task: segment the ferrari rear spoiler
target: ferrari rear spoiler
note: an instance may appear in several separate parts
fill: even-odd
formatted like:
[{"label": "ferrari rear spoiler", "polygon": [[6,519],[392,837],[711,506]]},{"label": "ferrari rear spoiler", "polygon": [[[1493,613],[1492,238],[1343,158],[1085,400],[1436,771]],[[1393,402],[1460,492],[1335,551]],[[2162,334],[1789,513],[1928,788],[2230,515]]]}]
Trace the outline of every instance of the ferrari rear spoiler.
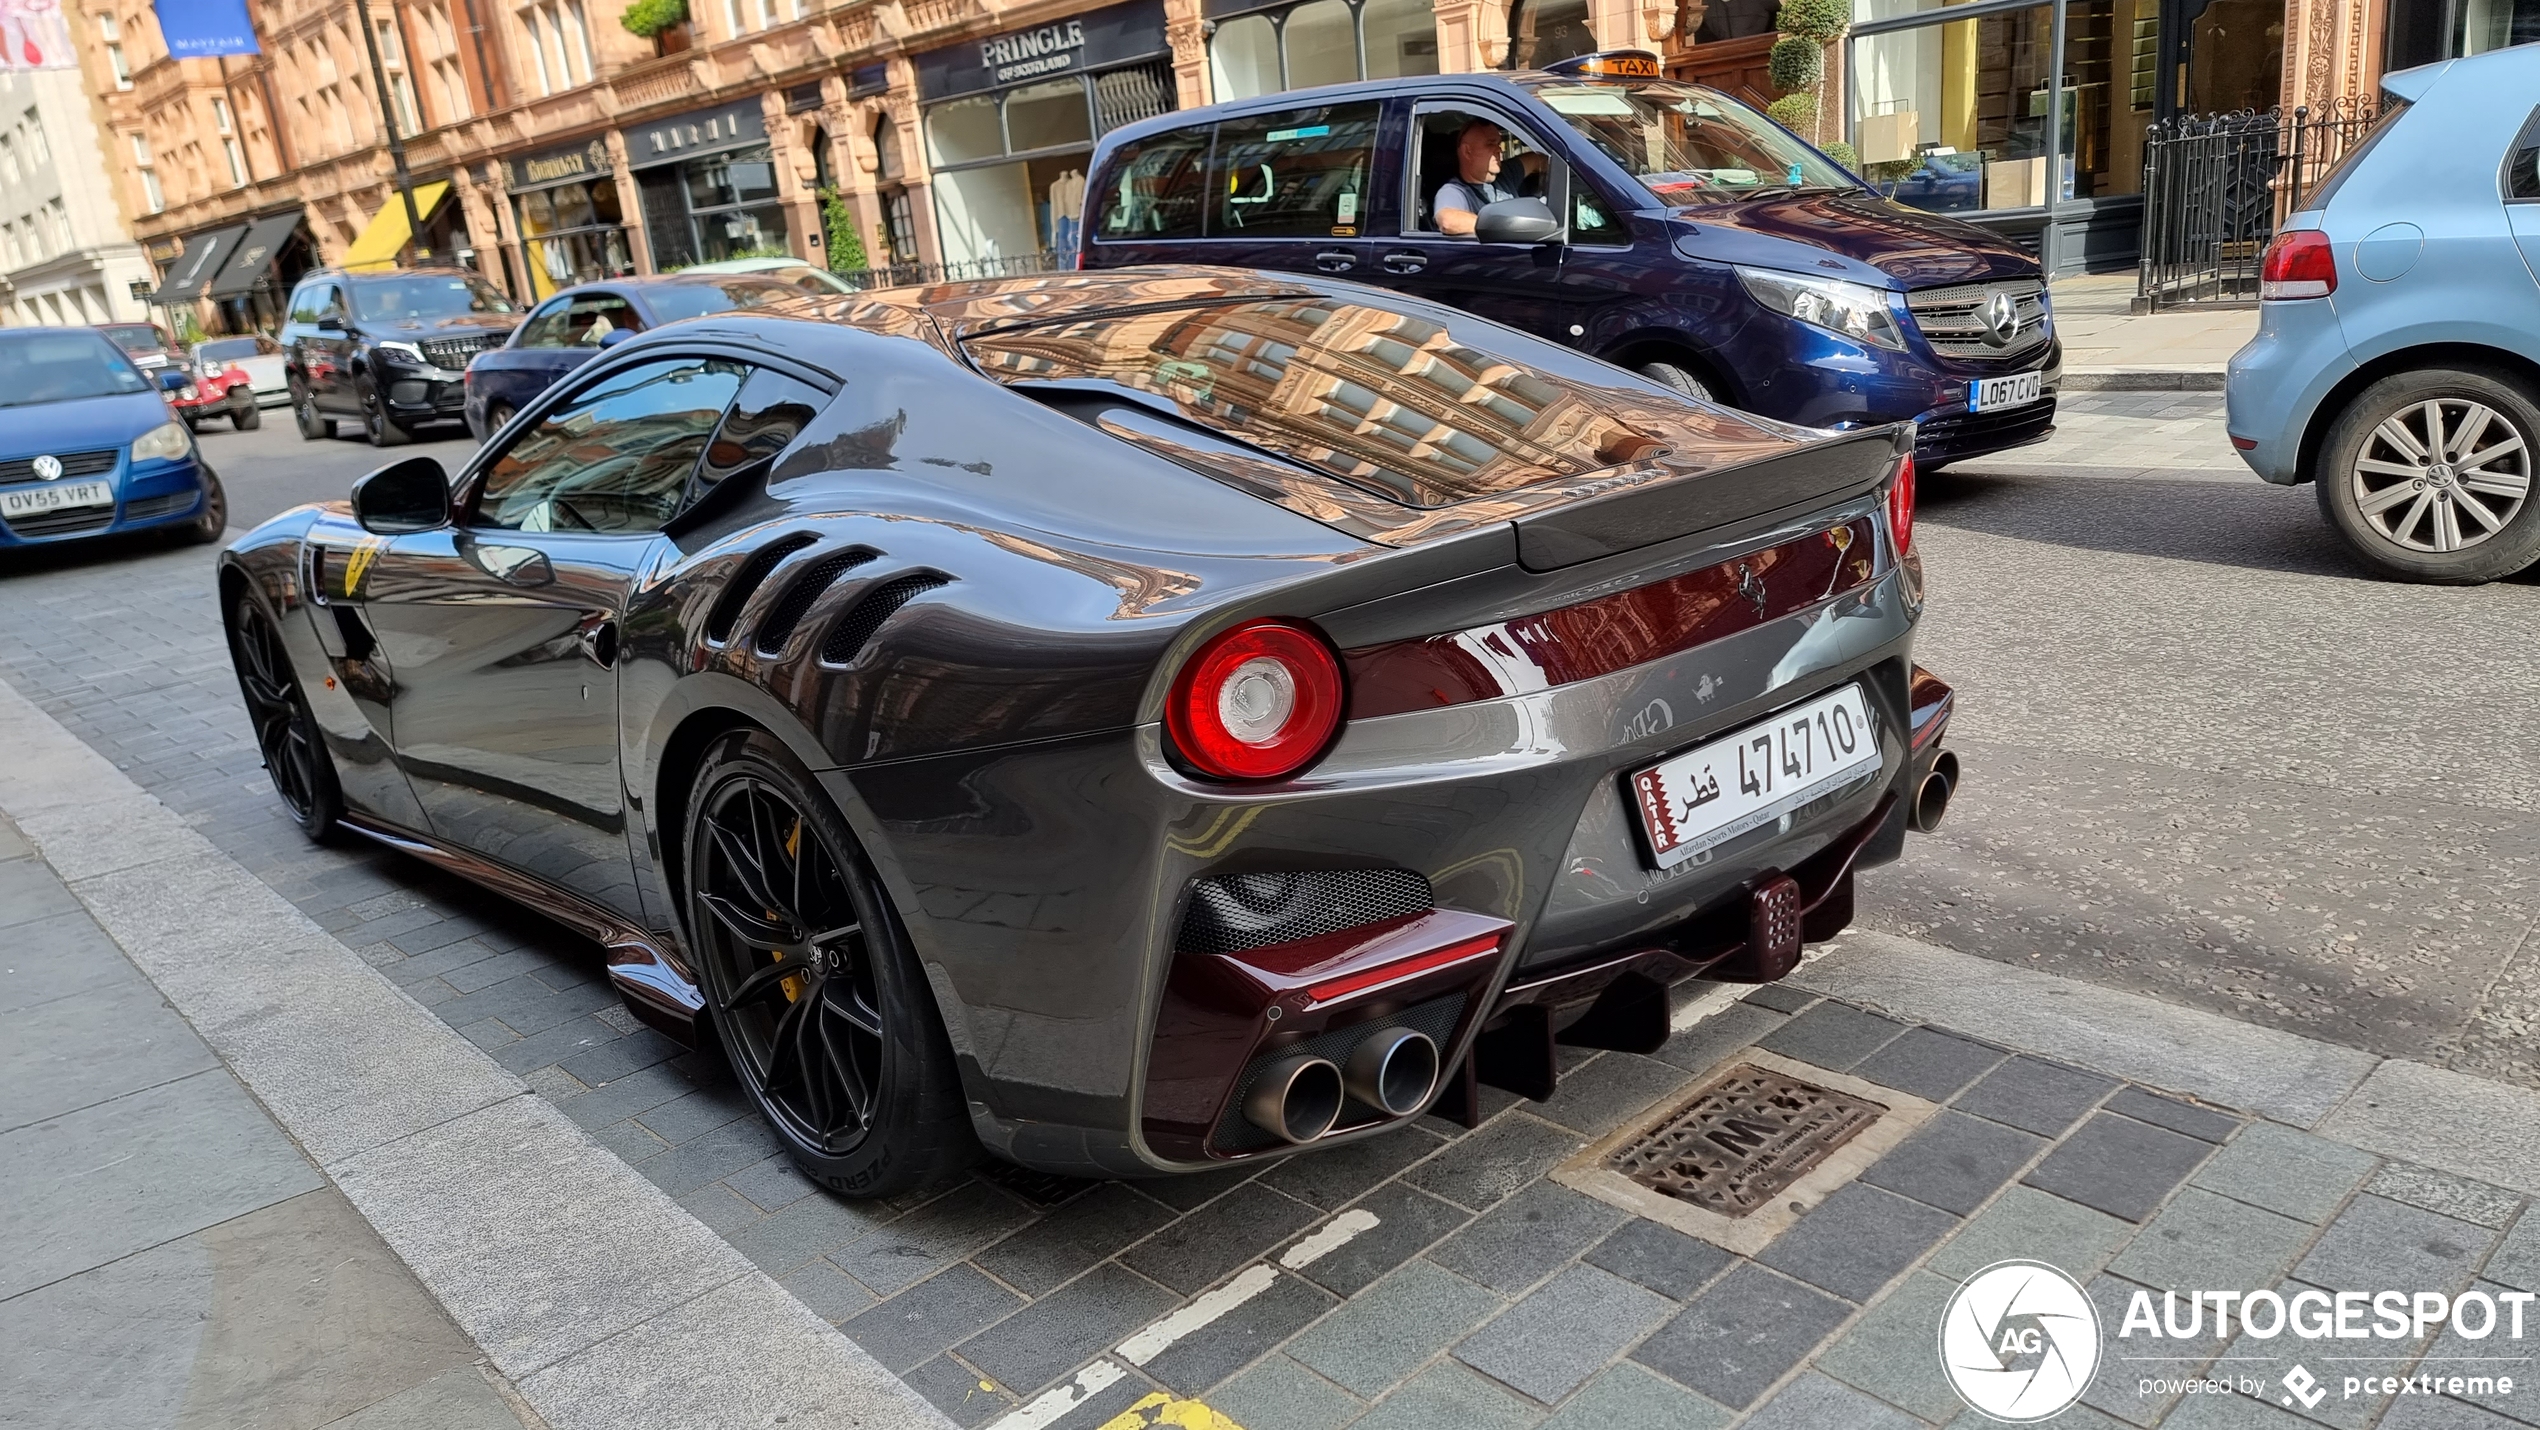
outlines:
[{"label": "ferrari rear spoiler", "polygon": [[1530,571],[1554,570],[1686,535],[1785,512],[1799,514],[1856,497],[1880,487],[1913,444],[1912,424],[1900,424],[1841,436],[1753,461],[1633,486],[1514,517],[1519,562]]}]

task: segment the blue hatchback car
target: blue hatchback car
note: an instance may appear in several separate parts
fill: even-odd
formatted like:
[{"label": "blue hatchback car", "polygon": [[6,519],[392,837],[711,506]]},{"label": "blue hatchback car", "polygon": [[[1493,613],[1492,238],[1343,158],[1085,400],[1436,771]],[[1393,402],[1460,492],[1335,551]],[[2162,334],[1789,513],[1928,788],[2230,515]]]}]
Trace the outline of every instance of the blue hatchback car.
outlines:
[{"label": "blue hatchback car", "polygon": [[186,426],[172,415],[159,384],[148,378],[123,351],[94,329],[21,328],[0,330],[0,550],[148,529],[178,529],[195,541],[215,540],[226,524],[225,495]]},{"label": "blue hatchback car", "polygon": [[1716,90],[1660,79],[1656,56],[1619,52],[1578,58],[1544,72],[1447,74],[1292,91],[1159,117],[1110,132],[1092,162],[1081,267],[1196,263],[1341,275],[1462,308],[1618,363],[1677,390],[1781,420],[1828,428],[1917,420],[1916,461],[1923,469],[2043,439],[2052,429],[2061,357],[2039,264],[2016,244],[1965,222],[1891,202],[1755,110]]},{"label": "blue hatchback car", "polygon": [[480,352],[464,370],[465,418],[470,431],[483,441],[535,396],[598,353],[639,332],[673,320],[764,306],[780,298],[834,290],[755,274],[725,274],[616,279],[562,289],[536,307],[501,347]]},{"label": "blue hatchback car", "polygon": [[2282,484],[2313,482],[2328,523],[2367,562],[2394,577],[2447,584],[2493,580],[2540,561],[2540,520],[2530,492],[2540,435],[2540,106],[2540,45],[2529,44],[2386,76],[2383,120],[2286,222],[2263,259],[2259,332],[2230,362],[2227,425],[2234,446],[2263,479]]}]

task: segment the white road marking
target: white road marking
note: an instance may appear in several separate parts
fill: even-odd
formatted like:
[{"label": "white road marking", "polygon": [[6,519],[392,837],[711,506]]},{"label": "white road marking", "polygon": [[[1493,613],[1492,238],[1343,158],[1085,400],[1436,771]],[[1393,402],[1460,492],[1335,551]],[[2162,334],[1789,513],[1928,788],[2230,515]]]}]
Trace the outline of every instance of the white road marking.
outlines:
[{"label": "white road marking", "polygon": [[1269,1265],[1255,1263],[1224,1285],[1205,1294],[1173,1313],[1149,1325],[1120,1344],[1115,1353],[1135,1366],[1146,1364],[1182,1338],[1210,1324],[1269,1289],[1276,1281],[1277,1271]]},{"label": "white road marking", "polygon": [[1127,1373],[1107,1360],[1099,1360],[1081,1370],[1074,1379],[1056,1386],[995,1422],[989,1430],[1042,1430],[1064,1415],[1124,1378]]},{"label": "white road marking", "polygon": [[1292,1270],[1301,1269],[1344,1244],[1359,1234],[1379,1224],[1379,1217],[1363,1208],[1354,1208],[1342,1213],[1320,1230],[1291,1247],[1280,1259],[1282,1265]]}]

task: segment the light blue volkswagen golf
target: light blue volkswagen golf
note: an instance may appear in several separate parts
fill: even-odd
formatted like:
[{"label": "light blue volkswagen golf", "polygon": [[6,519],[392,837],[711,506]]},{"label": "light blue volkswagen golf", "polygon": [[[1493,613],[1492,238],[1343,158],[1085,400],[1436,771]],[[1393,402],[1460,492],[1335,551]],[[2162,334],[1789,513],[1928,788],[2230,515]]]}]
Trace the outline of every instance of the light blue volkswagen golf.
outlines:
[{"label": "light blue volkswagen golf", "polygon": [[2383,122],[2288,220],[2263,259],[2260,331],[2230,362],[2227,425],[2234,447],[2270,483],[2314,482],[2328,522],[2365,561],[2398,578],[2445,583],[2488,582],[2540,561],[2540,513],[2531,501],[2540,407],[2540,43],[2388,75]]}]

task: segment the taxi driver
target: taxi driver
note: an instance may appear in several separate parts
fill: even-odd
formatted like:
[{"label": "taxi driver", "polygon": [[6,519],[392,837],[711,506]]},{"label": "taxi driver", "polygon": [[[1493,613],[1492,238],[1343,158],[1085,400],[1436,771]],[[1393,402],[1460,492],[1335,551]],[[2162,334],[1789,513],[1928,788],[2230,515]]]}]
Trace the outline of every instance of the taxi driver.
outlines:
[{"label": "taxi driver", "polygon": [[1440,185],[1431,204],[1437,230],[1453,237],[1474,237],[1479,210],[1490,204],[1519,196],[1499,182],[1505,133],[1497,124],[1474,118],[1460,131],[1456,146],[1457,176]]}]

